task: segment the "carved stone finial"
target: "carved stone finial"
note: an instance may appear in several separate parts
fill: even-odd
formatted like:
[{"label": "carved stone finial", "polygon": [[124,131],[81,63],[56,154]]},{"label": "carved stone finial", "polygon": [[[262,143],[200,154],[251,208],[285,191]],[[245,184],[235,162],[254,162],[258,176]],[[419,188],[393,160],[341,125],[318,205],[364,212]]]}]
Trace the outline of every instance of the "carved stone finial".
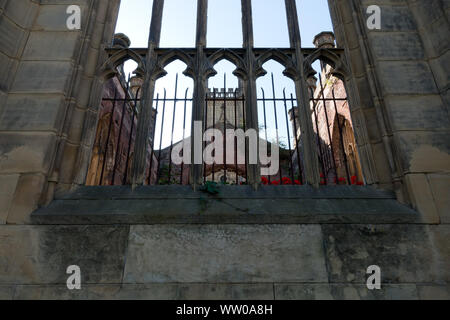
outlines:
[{"label": "carved stone finial", "polygon": [[335,48],[335,37],[333,32],[322,32],[315,36],[313,43],[314,44],[316,48]]},{"label": "carved stone finial", "polygon": [[139,90],[139,95],[137,98],[140,98],[141,94],[142,94],[142,86],[144,81],[142,77],[136,76],[135,76],[130,79],[130,89],[134,97],[135,97]]},{"label": "carved stone finial", "polygon": [[113,47],[128,48],[130,47],[131,43],[130,39],[125,34],[121,33],[118,33],[114,35],[113,43]]}]

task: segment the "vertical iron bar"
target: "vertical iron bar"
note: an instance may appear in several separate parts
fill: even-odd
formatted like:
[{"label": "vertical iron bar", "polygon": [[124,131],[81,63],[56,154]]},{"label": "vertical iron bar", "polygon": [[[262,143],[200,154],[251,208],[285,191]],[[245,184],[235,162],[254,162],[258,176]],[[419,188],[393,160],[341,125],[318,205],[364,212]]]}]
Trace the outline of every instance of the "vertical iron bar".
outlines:
[{"label": "vertical iron bar", "polygon": [[175,87],[174,102],[172,121],[171,139],[171,143],[169,155],[169,167],[168,180],[168,184],[170,184],[171,178],[172,161],[171,157],[173,149],[173,141],[175,122],[176,109],[177,99],[178,79],[178,72],[176,75]]},{"label": "vertical iron bar", "polygon": [[[351,184],[351,180],[348,165],[347,157],[345,152],[345,148],[343,138],[342,127],[340,123],[338,110],[337,109],[337,105],[334,90],[334,88],[333,87],[332,92],[333,101],[334,105],[336,114],[336,116],[340,137],[340,142],[343,154],[344,162],[344,164],[346,171],[348,181],[347,182],[350,186]],[[344,118],[344,125],[345,123],[345,116]]]},{"label": "vertical iron bar", "polygon": [[[314,97],[314,93],[311,88],[311,94],[313,105],[313,110],[315,118],[316,129],[317,133],[317,145],[319,150],[320,158],[320,164],[322,168],[323,175],[325,176],[326,172],[325,171],[325,162],[324,164],[325,159],[323,153],[321,140],[319,132],[318,119],[317,107],[318,101],[316,102]],[[325,184],[329,184],[328,183],[327,179],[323,179],[325,180]]]},{"label": "vertical iron bar", "polygon": [[112,128],[114,114],[117,96],[117,88],[115,88],[113,102],[112,110],[111,112],[111,116],[108,128],[108,132],[107,136],[105,149],[103,158],[103,162],[102,167],[100,179],[100,185],[102,185],[103,181],[104,173],[106,164],[106,160],[109,142]]},{"label": "vertical iron bar", "polygon": [[[275,94],[274,77],[273,73],[271,74],[272,86],[273,99],[274,109],[275,120],[276,132],[276,142],[278,145],[278,147],[280,147],[278,129],[278,119],[276,107],[276,98]],[[281,161],[279,161],[279,167],[280,185],[282,182],[282,178]]]},{"label": "vertical iron bar", "polygon": [[115,183],[115,179],[118,161],[120,149],[120,145],[123,126],[126,108],[127,103],[129,102],[128,97],[130,81],[130,76],[128,76],[128,79],[126,87],[124,100],[123,103],[121,120],[119,128],[119,132],[118,134],[116,152],[114,161],[113,170],[112,181],[111,179],[110,185],[114,185]]},{"label": "vertical iron bar", "polygon": [[149,172],[148,179],[148,185],[151,185],[151,180],[153,161],[154,151],[155,143],[156,129],[156,125],[158,113],[159,105],[159,92],[157,95],[156,101],[156,105],[155,122],[153,126],[153,131],[152,144],[150,158]]},{"label": "vertical iron bar", "polygon": [[224,105],[223,109],[224,115],[224,125],[223,134],[224,138],[223,143],[223,147],[224,165],[224,181],[226,184],[227,180],[227,172],[226,153],[226,108],[227,100],[226,73],[224,73]]},{"label": "vertical iron bar", "polygon": [[293,152],[292,152],[290,136],[290,132],[289,128],[290,128],[289,124],[288,115],[287,103],[285,89],[284,87],[283,92],[283,98],[285,109],[286,122],[286,126],[288,138],[289,157],[290,165],[290,171],[291,175],[292,183],[294,183],[294,171],[293,167],[292,156]]},{"label": "vertical iron bar", "polygon": [[186,121],[186,117],[187,101],[187,97],[189,88],[187,88],[185,92],[184,105],[183,125],[183,129],[182,144],[183,144],[182,153],[183,159],[181,165],[181,173],[180,184],[183,185],[183,181],[184,165],[184,153],[185,151],[184,146],[185,137]]},{"label": "vertical iron bar", "polygon": [[[208,93],[206,93],[206,97],[205,101],[206,101],[205,113],[204,128],[203,132],[207,132],[206,131],[208,128],[208,109],[210,98],[208,97]],[[203,168],[204,166],[203,174],[203,178],[204,184],[206,183],[207,173],[207,165],[205,161],[204,160]],[[205,140],[203,143],[203,151],[204,149],[205,151],[207,142]],[[215,90],[213,87],[213,95],[215,95]]]},{"label": "vertical iron bar", "polygon": [[162,141],[164,125],[165,115],[166,97],[166,89],[164,89],[163,109],[162,120],[161,124],[160,143],[159,147],[158,160],[157,177],[156,184],[159,184],[160,176],[161,161]]},{"label": "vertical iron bar", "polygon": [[[262,92],[263,106],[264,124],[265,137],[266,143],[268,142],[267,127],[266,107],[266,105],[265,92],[263,88],[261,88]],[[270,185],[271,182],[271,177],[269,174],[268,179]]]},{"label": "vertical iron bar", "polygon": [[[234,137],[234,149],[235,165],[236,185],[240,184],[239,183],[238,172],[238,158],[237,141],[237,137]],[[235,132],[238,128],[237,109],[237,90],[239,89],[235,89],[234,94],[234,105],[235,125]]]},{"label": "vertical iron bar", "polygon": [[141,88],[138,88],[134,99],[134,103],[131,107],[132,112],[131,123],[129,138],[128,143],[127,157],[126,159],[125,172],[122,185],[126,185],[127,184],[128,172],[129,163],[131,150],[132,139],[134,127],[134,123],[136,115],[136,111],[137,103],[139,95]]},{"label": "vertical iron bar", "polygon": [[[322,75],[320,74],[319,76],[321,88],[321,95],[323,103],[325,116],[326,118],[328,135],[329,137],[331,151],[333,163],[334,163],[334,167],[336,176],[336,180],[338,183],[339,176],[338,178],[337,164],[335,159],[333,143],[331,134],[330,130],[328,114],[327,115],[326,101],[323,84],[322,79]],[[328,179],[325,175],[327,173],[323,172],[325,181]]]},{"label": "vertical iron bar", "polygon": [[[216,114],[215,109],[216,105],[216,98],[215,91],[214,91],[213,108],[213,124],[212,128],[215,129],[216,129]],[[212,180],[214,183],[215,177],[215,161],[213,161],[212,166]],[[215,149],[214,151],[214,158],[215,156]],[[219,95],[220,97],[220,94]]]},{"label": "vertical iron bar", "polygon": [[298,132],[297,128],[297,124],[296,121],[297,117],[294,106],[294,98],[292,93],[291,95],[291,105],[293,113],[293,119],[295,134],[294,132],[295,141],[297,152],[297,158],[299,170],[299,181],[302,185],[303,183],[303,174],[301,166],[301,161],[300,146],[297,132]]},{"label": "vertical iron bar", "polygon": [[[242,102],[243,120],[243,129],[245,133],[247,129],[246,120],[246,114],[245,99],[245,95],[246,94],[242,93]],[[248,157],[247,146],[247,142],[245,141],[244,145],[245,147],[245,181],[248,185]],[[246,140],[246,138],[244,139]]]}]

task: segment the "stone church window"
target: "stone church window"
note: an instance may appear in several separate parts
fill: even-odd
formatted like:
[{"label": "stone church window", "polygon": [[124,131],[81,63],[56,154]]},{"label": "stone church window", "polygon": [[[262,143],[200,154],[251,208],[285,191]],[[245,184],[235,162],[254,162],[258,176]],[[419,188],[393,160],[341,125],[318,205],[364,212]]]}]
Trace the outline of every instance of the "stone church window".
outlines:
[{"label": "stone church window", "polygon": [[[87,185],[121,185],[202,184],[208,181],[221,183],[257,185],[261,184],[310,184],[314,185],[361,184],[365,182],[359,159],[345,80],[348,71],[343,49],[337,48],[333,32],[323,32],[314,37],[314,47],[308,46],[311,35],[311,29],[302,21],[321,14],[326,26],[331,25],[325,1],[318,1],[316,6],[297,0],[278,0],[271,4],[273,10],[267,10],[267,3],[257,0],[235,0],[227,2],[213,0],[183,1],[182,8],[178,6],[176,0],[153,0],[151,11],[151,19],[141,25],[150,27],[148,46],[143,41],[142,34],[133,37],[133,42],[123,33],[116,34],[113,45],[107,49],[109,59],[102,65],[107,81],[104,86],[99,120],[86,182]],[[192,161],[196,140],[194,125],[200,122],[204,133],[210,130],[222,131],[223,142],[210,153],[214,163],[200,165]],[[266,154],[271,158],[274,145],[279,149],[276,171],[270,170],[273,160],[262,165],[260,153],[256,163],[251,163],[252,142],[248,135],[240,151],[239,137],[232,136],[228,143],[234,149],[228,150],[226,131],[238,129],[244,131],[255,130],[257,139],[252,143],[268,145]],[[128,7],[123,2],[119,17],[129,20],[131,15]],[[214,138],[200,142],[204,149],[218,141]],[[126,22],[119,20],[117,31],[127,30]],[[180,164],[173,160],[174,152],[183,159]],[[334,120],[338,115],[348,119],[342,123]]]}]

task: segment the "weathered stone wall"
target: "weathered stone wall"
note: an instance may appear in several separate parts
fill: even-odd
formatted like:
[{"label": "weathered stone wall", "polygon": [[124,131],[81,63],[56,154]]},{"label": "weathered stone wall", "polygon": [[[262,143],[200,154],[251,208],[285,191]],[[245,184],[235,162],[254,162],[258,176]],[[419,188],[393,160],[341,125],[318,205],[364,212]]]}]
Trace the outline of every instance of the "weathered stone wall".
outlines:
[{"label": "weathered stone wall", "polygon": [[[0,0],[0,298],[260,298],[264,299],[285,298],[450,298],[449,203],[448,38],[449,0],[329,0],[339,47],[345,47],[351,67],[351,76],[346,82],[363,170],[368,183],[395,190],[398,199],[417,208],[421,216],[403,220],[397,214],[415,215],[391,198],[354,199],[337,188],[328,200],[316,195],[306,199],[288,198],[284,191],[274,191],[275,197],[245,198],[245,191],[236,195],[233,201],[220,200],[212,204],[203,198],[185,199],[167,189],[160,192],[165,201],[152,203],[153,194],[139,202],[139,192],[128,194],[121,208],[115,202],[99,201],[90,189],[87,203],[77,199],[52,201],[62,223],[53,225],[51,216],[40,222],[31,218],[32,211],[53,200],[54,190],[63,197],[67,189],[84,183],[95,133],[102,83],[97,67],[105,60],[103,48],[111,42],[119,0]],[[84,28],[80,31],[67,31],[65,22],[67,4],[81,5]],[[376,3],[382,7],[382,30],[367,31],[365,6]],[[367,267],[373,263],[382,267],[382,291],[368,291],[365,286]],[[82,291],[69,291],[66,287],[66,267],[73,264],[80,265],[82,272]],[[123,223],[133,208],[143,215],[138,222]],[[117,224],[105,225],[109,220],[95,221],[101,217],[101,209]],[[156,212],[158,223],[145,216]],[[205,216],[209,223],[192,224]],[[72,210],[82,210],[74,219]],[[107,201],[115,198],[108,190]],[[361,186],[360,192],[373,192]]]},{"label": "weathered stone wall", "polygon": [[[0,298],[5,299],[169,299],[430,299],[450,299],[448,246],[449,226],[401,225],[260,225],[189,225],[82,226],[19,226],[1,227]],[[369,291],[366,286],[366,268],[374,263],[382,269],[382,290]],[[66,268],[73,264],[81,266],[82,290],[69,291],[66,286]]]},{"label": "weathered stone wall", "polygon": [[[448,201],[450,189],[450,122],[448,105],[450,46],[450,27],[447,15],[443,8],[444,2],[439,0],[425,1],[411,1],[396,1],[394,6],[391,1],[371,1],[381,6],[384,18],[381,30],[367,32],[368,43],[373,55],[373,61],[380,85],[381,97],[384,101],[387,115],[390,119],[394,145],[396,149],[398,167],[411,202],[415,207],[426,215],[430,222],[449,221],[450,206]],[[369,0],[362,3],[368,4]]]},{"label": "weathered stone wall", "polygon": [[[25,94],[8,96],[8,92],[20,90],[15,81],[16,74],[21,77],[28,66],[21,61],[23,57],[29,56],[30,52],[24,52],[30,34],[30,30],[38,11],[38,5],[36,1],[22,1],[18,4],[13,1],[0,1],[0,27],[2,31],[0,35],[0,124],[1,135],[0,142],[1,155],[0,174],[0,223],[5,224],[9,211],[26,211],[28,215],[32,209],[24,202],[15,197],[16,189],[22,190],[32,184],[36,189],[28,193],[28,199],[36,200],[39,196],[42,188],[43,178],[39,172],[43,169],[46,150],[45,146],[51,141],[50,135],[35,136],[26,132],[41,127],[45,127],[48,117],[41,121],[36,111],[45,112],[44,102],[37,97]],[[32,137],[41,143],[41,147],[31,147],[31,141]],[[24,113],[29,117],[30,121],[26,121]],[[38,174],[28,174],[34,171]],[[30,107],[26,106],[28,100]]]},{"label": "weathered stone wall", "polygon": [[[17,1],[8,0],[0,2],[0,22],[1,26],[0,47],[1,70],[0,89],[0,179],[1,183],[0,212],[0,223],[21,223],[28,222],[30,213],[39,206],[50,201],[57,181],[60,188],[72,185],[76,168],[89,165],[79,159],[89,158],[91,149],[80,141],[86,141],[89,145],[89,137],[96,127],[98,103],[91,91],[102,87],[96,77],[98,57],[106,55],[102,49],[111,42],[115,21],[114,13],[118,11],[118,1],[93,0],[61,1],[55,0],[35,1],[23,0]],[[82,30],[68,30],[66,21],[69,16],[66,12],[69,5],[79,5],[81,9]]]},{"label": "weathered stone wall", "polygon": [[[338,44],[346,46],[353,73],[353,87],[357,89],[353,99],[360,100],[360,108],[351,111],[356,128],[360,126],[360,110],[364,115],[378,176],[381,182],[393,181],[399,200],[410,203],[427,217],[430,222],[447,222],[450,209],[448,200],[450,159],[448,96],[449,73],[448,63],[450,31],[448,19],[448,1],[435,0],[429,1],[391,1],[387,0],[369,1],[339,1],[330,1],[335,22]],[[379,5],[382,11],[381,30],[370,30],[366,28],[366,8],[370,5]],[[357,135],[361,130],[356,130],[358,142],[364,139]],[[363,170],[368,165],[363,162]],[[366,149],[360,147],[360,153]]]}]

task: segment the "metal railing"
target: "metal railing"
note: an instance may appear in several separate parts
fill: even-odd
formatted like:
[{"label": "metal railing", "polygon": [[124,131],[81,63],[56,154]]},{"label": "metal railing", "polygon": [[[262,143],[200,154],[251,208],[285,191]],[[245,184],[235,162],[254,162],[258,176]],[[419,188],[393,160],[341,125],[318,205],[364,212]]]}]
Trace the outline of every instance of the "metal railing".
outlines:
[{"label": "metal railing", "polygon": [[[350,117],[350,112],[348,104],[348,99],[346,95],[336,96],[336,92],[335,83],[339,84],[343,87],[343,83],[338,80],[330,85],[324,85],[323,76],[319,75],[319,89],[317,93],[310,87],[310,98],[313,114],[318,153],[321,170],[321,185],[339,184],[358,185],[363,184],[362,179],[362,173],[357,170],[359,163],[359,159],[355,157],[354,162],[355,162],[353,172],[351,172],[346,149],[344,144],[346,139],[343,132],[344,125],[347,125],[350,135],[348,139],[351,143],[356,144]],[[327,87],[330,87],[326,96],[325,92]],[[326,130],[319,129],[324,125]],[[334,117],[330,123],[330,115]],[[339,113],[338,103],[341,109]],[[343,113],[348,113],[346,117]],[[345,106],[345,110],[342,106]]]},{"label": "metal railing", "polygon": [[[154,115],[151,135],[147,147],[148,158],[146,173],[146,185],[171,184],[189,185],[190,163],[173,164],[172,153],[175,147],[191,139],[191,124],[188,119],[193,99],[189,96],[190,90],[186,89],[182,97],[178,96],[179,79],[177,74],[175,80],[173,97],[168,98],[166,88],[155,96],[153,108]],[[257,99],[260,130],[258,139],[279,145],[280,157],[277,174],[262,177],[262,184],[293,184],[302,185],[305,180],[302,159],[303,152],[300,126],[295,96],[283,89],[281,97],[276,95],[275,75],[271,74],[271,97],[267,97],[264,89],[260,87],[260,94]],[[101,144],[101,164],[96,167],[100,177],[96,183],[100,185],[121,185],[130,184],[129,174],[133,161],[132,157],[135,138],[135,130],[139,116],[137,108],[140,88],[134,94],[130,90],[130,80],[122,89],[115,87],[113,96],[104,96],[102,103],[103,109],[109,103],[109,121],[105,135],[96,138],[96,145]],[[359,181],[361,176],[356,177],[355,170],[351,171],[345,145],[344,129],[346,118],[339,113],[342,104],[348,104],[346,95],[336,96],[335,88],[327,89],[320,75],[320,89],[315,91],[311,89],[310,98],[316,142],[321,172],[321,184],[363,184]],[[227,79],[225,74],[223,88],[206,90],[205,102],[203,132],[209,129],[218,129],[224,132],[229,129],[246,131],[245,97],[240,88],[227,88]],[[234,136],[234,162],[227,162],[227,135],[224,134],[223,149],[223,163],[203,164],[204,168],[203,182],[213,181],[228,184],[247,184],[248,143],[245,144],[245,164],[238,163],[238,139]],[[274,128],[275,132],[269,135],[269,127]],[[205,149],[208,142],[202,141]],[[330,121],[330,115],[337,120]],[[105,130],[100,128],[97,135]],[[279,137],[286,135],[285,141]],[[120,97],[119,91],[123,91]]]},{"label": "metal railing", "polygon": [[[139,100],[140,88],[137,89],[133,97],[130,93],[130,80],[128,80],[123,88],[114,87],[112,96],[107,95],[103,96],[100,111],[100,118],[109,119],[107,123],[99,122],[96,139],[94,143],[94,148],[93,157],[88,175],[92,175],[91,184],[104,185],[108,185],[127,184],[128,182],[136,125],[138,120],[138,112],[137,107]],[[94,167],[94,156],[96,159],[96,167]],[[106,138],[102,133],[106,133]],[[104,93],[108,92],[105,89]]]}]

